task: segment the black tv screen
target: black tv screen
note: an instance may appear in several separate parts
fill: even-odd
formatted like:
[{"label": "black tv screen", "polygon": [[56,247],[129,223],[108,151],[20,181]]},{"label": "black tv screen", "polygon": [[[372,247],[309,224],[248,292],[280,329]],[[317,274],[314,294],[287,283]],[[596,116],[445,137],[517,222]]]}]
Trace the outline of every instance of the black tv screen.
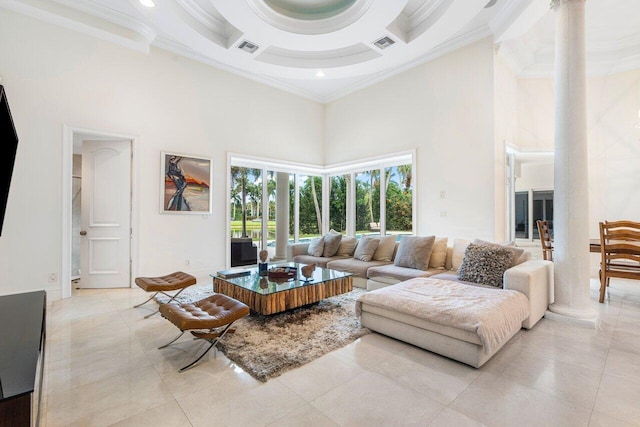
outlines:
[{"label": "black tv screen", "polygon": [[0,236],[2,231],[7,204],[11,179],[14,165],[18,142],[18,137],[14,125],[4,87],[0,84],[0,144],[2,147],[0,153]]}]

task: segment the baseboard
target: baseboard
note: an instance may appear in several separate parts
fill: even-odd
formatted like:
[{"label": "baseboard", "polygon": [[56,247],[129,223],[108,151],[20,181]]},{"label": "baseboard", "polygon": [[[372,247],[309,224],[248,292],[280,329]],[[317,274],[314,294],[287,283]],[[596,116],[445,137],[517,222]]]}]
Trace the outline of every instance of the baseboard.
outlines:
[{"label": "baseboard", "polygon": [[47,302],[56,301],[61,299],[62,297],[61,289],[59,288],[54,288],[50,289],[45,289],[45,290],[47,297]]}]

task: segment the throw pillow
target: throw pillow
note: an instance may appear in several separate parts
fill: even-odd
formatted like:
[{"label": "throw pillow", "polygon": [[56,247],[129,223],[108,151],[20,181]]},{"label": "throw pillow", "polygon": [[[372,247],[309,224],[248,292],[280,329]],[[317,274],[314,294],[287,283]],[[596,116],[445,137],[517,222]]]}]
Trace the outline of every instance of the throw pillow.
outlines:
[{"label": "throw pillow", "polygon": [[357,244],[357,239],[352,236],[343,236],[340,244],[337,251],[336,255],[349,257],[352,256]]},{"label": "throw pillow", "polygon": [[445,269],[447,250],[447,243],[448,239],[446,238],[438,238],[435,240],[433,248],[429,262],[429,268]]},{"label": "throw pillow", "polygon": [[357,246],[354,254],[354,258],[366,262],[371,261],[374,254],[379,244],[379,240],[377,239],[366,236],[362,236]]},{"label": "throw pillow", "polygon": [[422,237],[416,236],[403,236],[400,241],[394,262],[395,266],[405,267],[422,270],[428,270],[429,262],[435,240],[435,236]]},{"label": "throw pillow", "polygon": [[466,247],[469,245],[470,241],[462,239],[455,239],[454,242],[452,253],[451,266],[451,270],[457,271],[460,267],[462,263],[465,253]]},{"label": "throw pillow", "polygon": [[460,280],[498,287],[503,287],[503,276],[505,271],[510,267],[513,260],[513,252],[507,248],[499,245],[479,245],[472,243],[467,246],[462,264],[458,271],[458,277]]},{"label": "throw pillow", "polygon": [[324,244],[324,237],[319,237],[321,238],[316,238],[312,239],[308,247],[308,255],[319,257],[323,256]]},{"label": "throw pillow", "polygon": [[515,266],[525,251],[521,248],[515,247],[515,242],[512,246],[510,243],[512,242],[496,243],[490,242],[479,239],[476,239],[472,242],[477,245],[491,246],[495,246],[505,248],[513,253],[513,258],[512,263],[510,267]]},{"label": "throw pillow", "polygon": [[380,261],[384,261],[388,262],[392,261],[393,253],[395,249],[396,241],[396,236],[392,235],[388,235],[379,238],[379,244],[373,256],[373,260]]},{"label": "throw pillow", "polygon": [[337,252],[341,242],[342,238],[342,234],[338,234],[330,232],[324,236],[323,235],[324,241],[323,257],[333,257]]}]

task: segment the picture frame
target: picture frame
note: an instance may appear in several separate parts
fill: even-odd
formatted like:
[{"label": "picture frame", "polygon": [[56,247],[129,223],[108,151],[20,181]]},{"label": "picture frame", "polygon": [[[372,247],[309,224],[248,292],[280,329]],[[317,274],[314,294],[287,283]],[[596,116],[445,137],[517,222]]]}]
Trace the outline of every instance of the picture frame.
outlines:
[{"label": "picture frame", "polygon": [[166,214],[198,214],[203,215],[212,214],[213,159],[209,157],[162,151],[161,155],[160,198],[160,212]]}]

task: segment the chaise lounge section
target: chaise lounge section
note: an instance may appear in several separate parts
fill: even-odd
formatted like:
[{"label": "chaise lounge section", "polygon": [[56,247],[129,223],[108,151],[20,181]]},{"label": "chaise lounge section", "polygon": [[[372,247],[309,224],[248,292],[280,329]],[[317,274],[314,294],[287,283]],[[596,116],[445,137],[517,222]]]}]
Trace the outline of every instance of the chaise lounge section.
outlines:
[{"label": "chaise lounge section", "polygon": [[523,322],[530,314],[528,301],[524,294],[514,290],[490,289],[486,287],[472,286],[447,280],[427,278],[417,278],[364,294],[356,301],[356,312],[361,318],[361,324],[372,330],[467,364],[474,367],[480,367],[496,353],[521,329]]}]

